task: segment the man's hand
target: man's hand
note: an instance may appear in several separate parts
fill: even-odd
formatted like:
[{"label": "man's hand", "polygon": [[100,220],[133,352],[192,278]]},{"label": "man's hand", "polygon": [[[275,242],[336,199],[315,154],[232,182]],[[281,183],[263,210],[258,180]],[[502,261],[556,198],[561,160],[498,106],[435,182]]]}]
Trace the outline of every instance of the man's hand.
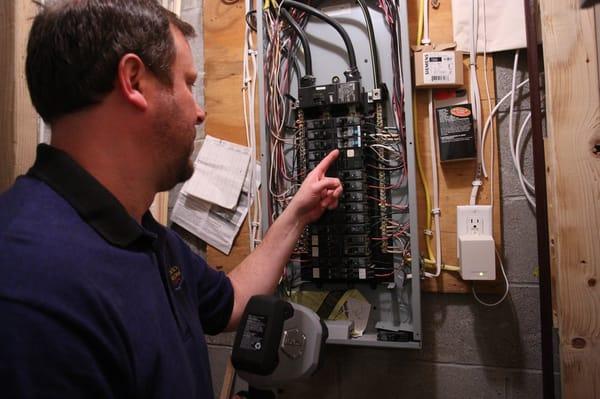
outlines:
[{"label": "man's hand", "polygon": [[270,295],[274,292],[283,271],[284,266],[288,261],[299,237],[307,224],[315,221],[323,214],[326,209],[333,209],[337,207],[339,198],[342,192],[342,186],[339,179],[324,176],[339,154],[339,150],[334,150],[325,157],[312,172],[308,174],[300,188],[283,213],[276,219],[267,232],[259,246],[235,268],[228,274],[234,289],[234,308],[226,330],[231,331],[236,328],[248,301],[253,295],[266,294]]},{"label": "man's hand", "polygon": [[339,179],[325,176],[326,172],[339,155],[339,150],[334,150],[327,155],[307,176],[296,194],[290,203],[288,207],[302,223],[306,224],[314,222],[323,214],[326,209],[335,209],[338,205],[339,198],[342,192],[342,186]]}]

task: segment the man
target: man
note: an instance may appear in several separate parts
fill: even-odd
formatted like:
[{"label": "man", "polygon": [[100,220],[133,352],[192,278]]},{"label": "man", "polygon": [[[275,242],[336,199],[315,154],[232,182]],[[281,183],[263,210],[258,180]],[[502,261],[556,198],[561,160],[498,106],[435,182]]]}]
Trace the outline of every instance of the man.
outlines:
[{"label": "man", "polygon": [[338,154],[331,152],[307,178],[285,212],[272,225],[260,246],[227,276],[208,267],[173,232],[159,225],[147,211],[155,194],[189,178],[193,172],[192,153],[196,125],[204,121],[205,113],[195,102],[191,91],[197,74],[186,38],[194,35],[193,28],[159,6],[155,0],[75,0],[52,3],[35,18],[29,38],[26,71],[33,104],[52,129],[52,146],[39,145],[35,165],[0,197],[0,387],[1,397],[88,398],[212,398],[212,389],[204,335],[234,329],[251,295],[272,293],[304,225],[317,219],[328,208],[335,208],[342,189],[339,180],[324,175]]}]

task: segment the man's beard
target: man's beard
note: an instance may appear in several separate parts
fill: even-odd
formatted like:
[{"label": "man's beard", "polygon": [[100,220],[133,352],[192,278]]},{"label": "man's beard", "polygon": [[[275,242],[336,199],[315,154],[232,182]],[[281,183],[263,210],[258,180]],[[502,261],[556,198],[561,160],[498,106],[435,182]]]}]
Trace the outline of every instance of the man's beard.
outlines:
[{"label": "man's beard", "polygon": [[163,164],[163,169],[159,171],[158,187],[158,191],[166,191],[172,189],[174,186],[191,178],[194,171],[194,166],[191,158],[194,147],[193,141],[188,145],[185,141],[187,137],[195,137],[195,125],[185,123],[182,119],[182,114],[179,108],[170,95],[166,94],[161,113],[156,118],[154,132],[156,139],[154,144],[157,146],[157,153],[159,157],[159,164]]}]

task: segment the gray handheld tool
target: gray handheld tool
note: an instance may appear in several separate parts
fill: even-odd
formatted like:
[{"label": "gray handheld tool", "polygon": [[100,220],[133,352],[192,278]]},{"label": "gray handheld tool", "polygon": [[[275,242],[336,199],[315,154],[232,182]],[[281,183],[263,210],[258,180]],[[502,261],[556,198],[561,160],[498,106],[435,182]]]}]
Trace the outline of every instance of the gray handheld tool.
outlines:
[{"label": "gray handheld tool", "polygon": [[259,388],[274,388],[284,384],[313,374],[317,369],[325,341],[328,337],[327,328],[313,311],[303,306],[285,301],[273,296],[254,296],[250,300],[246,308],[237,331],[232,353],[232,362],[238,373],[251,386]]}]

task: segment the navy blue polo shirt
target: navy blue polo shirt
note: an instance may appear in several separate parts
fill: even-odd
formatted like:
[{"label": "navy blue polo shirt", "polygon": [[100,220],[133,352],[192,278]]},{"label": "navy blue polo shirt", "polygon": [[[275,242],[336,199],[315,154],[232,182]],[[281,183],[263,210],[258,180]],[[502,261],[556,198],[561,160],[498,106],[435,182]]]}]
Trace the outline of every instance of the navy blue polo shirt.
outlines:
[{"label": "navy blue polo shirt", "polygon": [[65,153],[46,145],[39,145],[35,164],[27,174],[18,178],[14,186],[0,197],[0,398],[213,398],[205,334],[216,334],[224,329],[230,318],[233,306],[233,287],[225,274],[212,269],[173,232],[157,223],[148,212],[140,225],[132,219],[115,197]]}]

